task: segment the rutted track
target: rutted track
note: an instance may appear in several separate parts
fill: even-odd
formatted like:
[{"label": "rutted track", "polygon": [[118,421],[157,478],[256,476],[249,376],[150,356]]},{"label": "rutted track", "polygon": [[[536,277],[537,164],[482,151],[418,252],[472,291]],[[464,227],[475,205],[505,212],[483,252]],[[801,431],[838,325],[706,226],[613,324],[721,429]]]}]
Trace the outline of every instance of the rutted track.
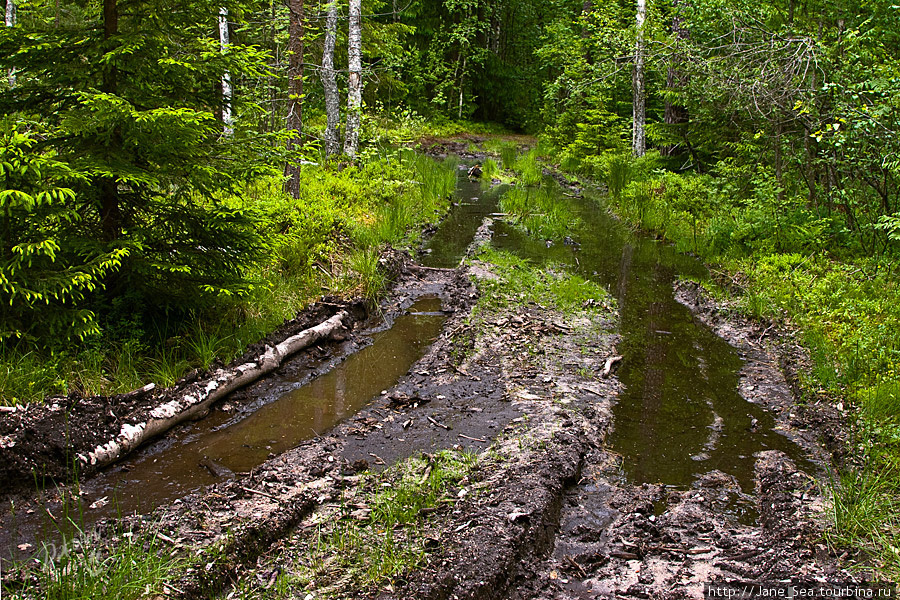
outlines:
[{"label": "rutted track", "polygon": [[[696,479],[689,489],[654,484],[632,485],[623,477],[622,458],[605,446],[620,385],[615,379],[600,376],[619,341],[613,315],[597,308],[566,315],[537,304],[511,305],[470,319],[479,292],[473,279],[495,277],[490,265],[476,262],[454,271],[419,270],[402,261],[395,262],[401,276],[387,311],[404,310],[416,294],[437,292],[450,315],[439,338],[401,381],[352,418],[326,433],[266,461],[247,475],[214,485],[145,516],[126,519],[126,526],[157,531],[173,549],[191,553],[192,563],[167,593],[187,598],[211,598],[237,582],[262,589],[272,584],[266,573],[286,573],[303,559],[297,540],[311,534],[322,519],[347,518],[342,498],[353,497],[362,483],[358,472],[443,448],[468,448],[482,453],[477,469],[422,523],[430,543],[425,564],[382,587],[348,588],[336,580],[329,591],[343,597],[418,598],[702,598],[702,584],[714,578],[783,578],[797,575],[849,579],[821,541],[824,498],[813,477],[778,450],[756,454],[752,491],[742,487],[735,477],[713,469]],[[789,385],[772,370],[774,360],[756,343],[739,385],[746,399],[777,410],[782,428],[820,426],[793,413]],[[763,337],[748,324],[718,317],[716,330],[734,344]],[[709,300],[683,294],[681,299],[707,318],[712,311]],[[809,432],[796,436],[816,456],[817,436]],[[486,225],[477,232],[475,246],[491,239]],[[291,594],[304,598],[307,590],[296,589]]]}]

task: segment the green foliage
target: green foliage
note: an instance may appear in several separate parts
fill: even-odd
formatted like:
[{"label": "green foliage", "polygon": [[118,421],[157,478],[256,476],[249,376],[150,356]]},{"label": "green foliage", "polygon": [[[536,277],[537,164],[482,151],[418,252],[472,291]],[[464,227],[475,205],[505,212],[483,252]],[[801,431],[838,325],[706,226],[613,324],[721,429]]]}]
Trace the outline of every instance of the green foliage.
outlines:
[{"label": "green foliage", "polygon": [[586,280],[558,266],[538,266],[513,254],[486,246],[476,255],[476,259],[488,265],[490,270],[496,277],[479,279],[478,286],[482,293],[475,315],[501,307],[532,302],[557,309],[568,314],[582,310],[599,310],[612,311],[616,303],[606,290],[594,282]]},{"label": "green foliage", "polygon": [[516,144],[509,142],[503,142],[499,149],[499,153],[501,158],[503,168],[509,170],[514,168],[518,152]]},{"label": "green foliage", "polygon": [[[340,506],[318,518],[318,526],[288,547],[288,557],[275,556],[280,567],[290,560],[291,567],[274,588],[267,591],[267,597],[283,598],[292,597],[291,589],[313,590],[321,596],[353,590],[357,592],[384,584],[423,564],[429,551],[425,547],[425,527],[430,519],[429,514],[455,502],[458,489],[466,485],[477,467],[478,456],[473,453],[443,450],[434,454],[404,460],[380,473],[363,475],[360,490],[352,496],[342,498]],[[256,583],[249,581],[238,587],[242,594],[251,594]]]},{"label": "green foliage", "polygon": [[500,170],[496,162],[492,158],[487,158],[482,165],[482,175],[481,177],[483,181],[489,184],[500,176]]},{"label": "green foliage", "polygon": [[538,158],[536,150],[532,149],[518,158],[513,167],[518,174],[521,182],[527,186],[537,186],[543,181],[543,170],[542,166],[537,159]]},{"label": "green foliage", "polygon": [[900,571],[900,563],[895,546],[900,527],[900,521],[897,516],[900,512],[896,499],[897,493],[900,489],[900,480],[895,470],[882,470],[870,467],[865,469],[843,473],[831,487],[833,520],[828,532],[828,541],[838,547],[849,545],[860,547],[875,558],[875,567],[886,576],[896,576]]},{"label": "green foliage", "polygon": [[38,560],[16,565],[26,576],[33,577],[37,585],[21,593],[12,592],[10,597],[21,600],[43,598],[49,599],[136,600],[155,594],[164,594],[183,559],[171,557],[154,534],[140,535],[122,531],[111,545],[104,544],[98,535],[79,532],[77,536],[62,543],[61,547],[46,545]]},{"label": "green foliage", "polygon": [[311,166],[303,168],[300,199],[295,200],[283,193],[280,177],[259,177],[245,184],[235,195],[221,199],[221,206],[250,205],[256,217],[255,235],[264,240],[268,256],[257,256],[246,268],[246,279],[265,283],[249,287],[243,296],[220,299],[214,304],[162,314],[134,308],[143,296],[136,294],[122,295],[95,317],[101,332],[85,337],[84,342],[47,345],[28,339],[5,346],[0,362],[0,394],[5,404],[39,401],[46,395],[77,390],[86,394],[105,394],[130,391],[151,380],[168,386],[192,368],[205,368],[215,359],[227,361],[238,355],[324,292],[359,293],[374,299],[387,282],[378,262],[381,245],[415,245],[423,225],[436,222],[447,209],[457,175],[455,161],[437,162],[408,151],[372,155],[358,166],[338,171]]},{"label": "green foliage", "polygon": [[0,243],[0,288],[4,295],[4,309],[0,314],[0,341],[12,338],[34,338],[45,335],[79,339],[100,332],[95,313],[85,306],[85,299],[94,292],[104,289],[107,276],[119,270],[131,251],[127,246],[103,248],[82,230],[83,219],[73,188],[87,177],[38,148],[38,136],[22,127],[14,125],[0,133],[0,207],[2,214],[3,239]]}]

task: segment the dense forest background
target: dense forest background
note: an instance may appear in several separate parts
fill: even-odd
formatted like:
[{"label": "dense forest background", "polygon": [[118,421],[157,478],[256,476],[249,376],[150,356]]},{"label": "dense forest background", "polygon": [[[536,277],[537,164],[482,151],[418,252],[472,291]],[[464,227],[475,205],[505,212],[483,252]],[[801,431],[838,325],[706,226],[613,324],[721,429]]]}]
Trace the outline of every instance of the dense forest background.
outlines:
[{"label": "dense forest background", "polygon": [[[813,358],[803,383],[809,401],[838,400],[857,406],[865,424],[857,441],[861,462],[879,467],[853,473],[856,488],[885,490],[897,480],[865,474],[895,472],[900,434],[900,306],[895,273],[900,228],[900,8],[891,0],[616,0],[378,0],[322,1],[8,0],[0,47],[0,230],[0,342],[3,403],[33,402],[51,393],[113,393],[133,389],[149,379],[168,384],[189,369],[231,358],[322,292],[376,295],[384,284],[377,262],[379,245],[414,241],[419,225],[439,218],[456,172],[452,165],[436,166],[399,147],[424,137],[478,131],[538,134],[537,157],[566,171],[605,183],[611,204],[623,217],[715,265],[725,292],[737,294],[746,313],[790,322]],[[885,557],[897,554],[889,535],[865,521],[847,535],[866,530]],[[888,493],[869,515],[897,515]]]}]

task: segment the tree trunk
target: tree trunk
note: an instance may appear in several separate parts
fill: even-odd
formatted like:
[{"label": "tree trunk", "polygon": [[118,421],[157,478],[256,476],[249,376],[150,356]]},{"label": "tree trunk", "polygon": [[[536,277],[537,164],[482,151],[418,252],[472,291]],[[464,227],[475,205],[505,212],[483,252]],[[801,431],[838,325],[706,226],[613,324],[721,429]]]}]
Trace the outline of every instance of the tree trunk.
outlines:
[{"label": "tree trunk", "polygon": [[[289,63],[288,73],[289,79],[289,100],[286,127],[293,135],[288,139],[287,148],[289,152],[295,149],[301,142],[300,138],[303,126],[302,111],[304,88],[305,20],[305,13],[304,0],[289,0],[289,39],[288,43]],[[294,198],[299,198],[300,186],[300,171],[299,166],[289,161],[285,167],[285,192]]]},{"label": "tree trunk", "polygon": [[[233,126],[232,107],[233,91],[230,73],[226,68],[222,78],[222,119],[224,126],[224,133],[227,137],[233,134]],[[220,6],[218,22],[221,52],[226,53],[230,44],[228,22],[228,9]]]},{"label": "tree trunk", "polygon": [[359,132],[361,118],[362,88],[361,23],[361,0],[350,0],[349,5],[348,48],[349,79],[348,86],[348,102],[346,132],[344,148],[344,153],[351,158],[355,158],[358,150]]},{"label": "tree trunk", "polygon": [[325,38],[322,65],[322,78],[324,90],[327,121],[325,136],[325,146],[326,156],[332,156],[338,154],[340,147],[338,129],[340,122],[340,103],[334,67],[334,53],[337,27],[338,13],[337,0],[333,0],[328,6],[327,10]]},{"label": "tree trunk", "polygon": [[[14,27],[16,24],[16,6],[14,0],[6,0],[5,23],[5,27]],[[14,87],[16,83],[15,68],[10,68],[8,72],[8,79],[10,88]]]},{"label": "tree trunk", "polygon": [[273,371],[280,366],[285,358],[319,341],[330,337],[343,330],[350,317],[346,311],[342,311],[326,321],[287,339],[274,347],[266,345],[265,352],[252,362],[245,363],[233,369],[219,369],[210,378],[192,386],[180,397],[154,409],[144,422],[123,425],[119,435],[113,440],[97,446],[85,455],[78,454],[84,466],[88,466],[94,471],[112,463],[150,439],[189,419],[203,415],[215,401]]},{"label": "tree trunk", "polygon": [[465,72],[467,61],[467,57],[464,54],[460,71],[459,94],[458,119],[461,120],[463,113],[464,85]]},{"label": "tree trunk", "polygon": [[632,150],[634,158],[644,156],[646,149],[646,134],[645,130],[646,114],[645,82],[644,75],[644,57],[645,53],[644,40],[644,24],[646,17],[646,0],[637,0],[636,31],[635,53],[633,75],[633,131]]},{"label": "tree trunk", "polygon": [[[670,57],[666,80],[666,87],[669,92],[680,89],[684,86],[684,75],[679,69],[683,59],[679,48],[680,42],[689,37],[687,28],[685,27],[681,7],[683,0],[673,0],[672,32],[674,36],[676,49]],[[664,108],[664,123],[671,126],[687,124],[689,121],[689,114],[686,107],[672,103],[671,98],[667,96]],[[664,155],[673,156],[680,153],[677,143],[661,149]],[[682,136],[686,139],[687,133],[682,131]],[[698,171],[702,168],[698,163]]]},{"label": "tree trunk", "polygon": [[[101,230],[105,241],[111,241],[117,239],[121,228],[121,217],[119,207],[118,185],[114,177],[109,177],[99,180]],[[106,52],[111,51],[110,41],[118,36],[118,11],[117,0],[103,0],[104,39],[107,43]],[[104,67],[102,90],[109,94],[117,94],[117,70],[114,64]],[[117,126],[113,131],[109,150],[111,154],[118,152],[121,142],[121,132]]]}]

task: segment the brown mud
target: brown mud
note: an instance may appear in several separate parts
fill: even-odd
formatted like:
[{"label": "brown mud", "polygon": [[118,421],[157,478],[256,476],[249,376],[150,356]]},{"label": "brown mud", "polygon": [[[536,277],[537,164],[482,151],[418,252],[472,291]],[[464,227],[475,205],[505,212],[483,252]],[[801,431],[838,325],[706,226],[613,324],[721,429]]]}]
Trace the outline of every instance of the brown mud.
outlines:
[{"label": "brown mud", "polygon": [[[362,470],[378,470],[407,458],[449,448],[479,452],[478,466],[439,505],[420,520],[424,563],[376,584],[362,584],[325,565],[317,573],[317,583],[290,589],[286,597],[394,598],[402,599],[700,598],[706,582],[725,579],[782,580],[796,577],[853,580],[822,540],[827,501],[817,473],[806,473],[780,451],[760,452],[756,457],[752,495],[731,476],[714,470],[701,477],[688,489],[626,482],[620,457],[604,446],[620,388],[615,376],[601,377],[606,361],[615,354],[614,314],[597,310],[563,314],[544,306],[510,304],[472,318],[479,291],[472,279],[493,277],[490,266],[476,262],[455,271],[399,269],[398,284],[384,310],[397,313],[423,293],[438,295],[449,316],[439,337],[403,378],[363,410],[330,431],[269,460],[251,472],[214,485],[143,516],[108,523],[102,530],[112,539],[122,526],[155,531],[171,550],[190,554],[192,563],[166,591],[166,597],[198,598],[225,597],[230,589],[250,590],[250,597],[269,594],[275,580],[307,569],[304,552],[319,523],[343,519],[366,519],[365,512],[351,516],[345,502],[362,493]],[[802,445],[813,459],[838,459],[844,427],[840,414],[819,406],[799,407],[778,362],[801,367],[761,343],[778,332],[738,318],[689,283],[678,288],[678,299],[743,354],[740,394],[773,412],[781,430]],[[9,589],[26,589],[35,582],[27,572],[4,573]],[[735,506],[754,504],[756,517],[749,520]],[[284,368],[303,370],[302,357]],[[483,243],[490,233],[482,227],[478,236]]]}]

